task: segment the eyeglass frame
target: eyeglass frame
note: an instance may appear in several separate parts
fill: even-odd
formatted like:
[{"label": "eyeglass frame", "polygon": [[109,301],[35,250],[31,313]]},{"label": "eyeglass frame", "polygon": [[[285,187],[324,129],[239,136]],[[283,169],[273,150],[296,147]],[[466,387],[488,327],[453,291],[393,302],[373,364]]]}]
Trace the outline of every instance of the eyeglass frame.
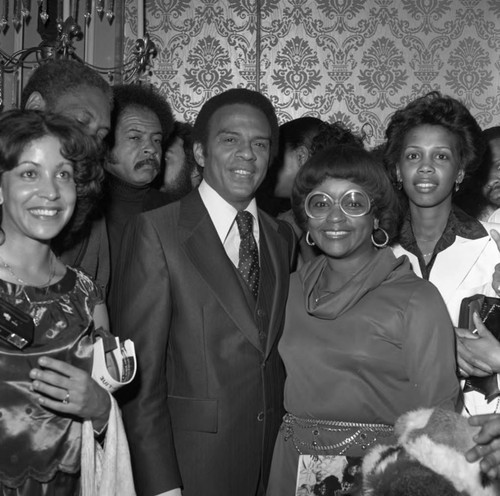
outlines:
[{"label": "eyeglass frame", "polygon": [[[331,195],[323,191],[319,190],[314,190],[309,193],[306,198],[304,202],[304,208],[306,215],[309,219],[318,220],[324,219],[329,216],[334,205],[338,205],[340,209],[345,216],[356,218],[362,217],[369,214],[372,210],[373,205],[373,201],[367,193],[363,191],[358,189],[353,188],[346,191],[338,200],[334,200]],[[356,215],[346,212],[343,208],[341,203],[343,198],[347,195],[354,192],[359,193],[363,196],[368,200],[369,206],[368,210],[362,214]],[[312,216],[308,208],[309,199],[318,194],[323,195],[327,197],[331,200],[332,204],[331,208],[325,216],[321,217],[316,217]]]}]

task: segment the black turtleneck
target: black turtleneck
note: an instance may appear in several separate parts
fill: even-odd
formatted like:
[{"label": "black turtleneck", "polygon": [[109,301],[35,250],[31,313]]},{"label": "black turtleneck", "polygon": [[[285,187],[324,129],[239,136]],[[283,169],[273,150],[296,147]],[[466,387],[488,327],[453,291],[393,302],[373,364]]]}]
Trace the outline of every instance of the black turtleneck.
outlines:
[{"label": "black turtleneck", "polygon": [[142,186],[136,186],[126,182],[114,175],[106,172],[105,215],[108,234],[111,265],[112,270],[115,265],[121,241],[123,230],[127,222],[134,216],[142,212],[154,209],[169,203],[169,196],[154,189],[150,185]]}]

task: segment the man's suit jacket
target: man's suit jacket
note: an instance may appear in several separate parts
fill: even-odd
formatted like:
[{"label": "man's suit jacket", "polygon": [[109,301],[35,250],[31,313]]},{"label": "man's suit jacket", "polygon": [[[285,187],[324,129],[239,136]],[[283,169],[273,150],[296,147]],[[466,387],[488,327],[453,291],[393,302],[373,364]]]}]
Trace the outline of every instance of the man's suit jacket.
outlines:
[{"label": "man's suit jacket", "polygon": [[[110,284],[112,259],[111,254],[111,245],[112,239],[109,235],[109,227],[110,219],[107,212],[95,211],[95,216],[84,232],[80,232],[78,237],[71,246],[59,251],[58,255],[62,262],[72,267],[79,268],[92,277],[106,297]],[[144,198],[142,204],[138,204],[138,212],[144,212],[158,208],[171,202],[168,195],[151,188],[144,192]],[[109,185],[107,183],[105,196],[102,201],[106,206],[107,210],[111,210],[112,206],[117,203],[109,189]],[[124,219],[112,219],[111,223],[116,224],[116,230],[121,231]],[[110,174],[106,174],[107,182],[113,181]],[[131,215],[128,211],[125,215]]]},{"label": "man's suit jacket", "polygon": [[281,422],[284,369],[277,351],[277,342],[281,333],[288,290],[290,247],[293,243],[293,234],[287,225],[278,223],[260,210],[259,214],[261,273],[259,301],[253,304],[234,266],[227,255],[198,192],[194,191],[178,202],[138,216],[126,228],[111,294],[112,326],[117,335],[134,340],[138,355],[139,373],[132,387],[124,391],[123,413],[129,441],[138,495],[148,496],[183,485],[185,496],[255,496],[260,475],[267,477],[275,436]]}]

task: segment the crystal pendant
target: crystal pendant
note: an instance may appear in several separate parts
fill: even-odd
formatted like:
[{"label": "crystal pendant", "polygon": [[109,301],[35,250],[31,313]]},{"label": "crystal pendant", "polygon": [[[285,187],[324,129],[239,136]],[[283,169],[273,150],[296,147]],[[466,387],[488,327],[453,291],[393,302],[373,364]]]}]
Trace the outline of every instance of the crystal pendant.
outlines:
[{"label": "crystal pendant", "polygon": [[17,32],[20,28],[22,23],[20,17],[16,16],[17,17],[13,17],[12,22],[13,25]]},{"label": "crystal pendant", "polygon": [[115,16],[114,12],[112,10],[108,10],[106,13],[106,17],[109,23],[111,24]]},{"label": "crystal pendant", "polygon": [[0,20],[0,31],[3,31],[6,27],[8,25],[8,21],[7,21],[6,17],[2,17]]},{"label": "crystal pendant", "polygon": [[49,18],[49,16],[47,12],[47,11],[42,11],[39,16],[43,24],[47,24],[46,23]]},{"label": "crystal pendant", "polygon": [[96,10],[100,19],[102,20],[104,13],[104,0],[98,0]]},{"label": "crystal pendant", "polygon": [[30,16],[31,15],[29,6],[30,4],[31,3],[27,0],[23,0],[20,2],[21,6],[20,13],[22,17],[22,19],[28,19]]}]

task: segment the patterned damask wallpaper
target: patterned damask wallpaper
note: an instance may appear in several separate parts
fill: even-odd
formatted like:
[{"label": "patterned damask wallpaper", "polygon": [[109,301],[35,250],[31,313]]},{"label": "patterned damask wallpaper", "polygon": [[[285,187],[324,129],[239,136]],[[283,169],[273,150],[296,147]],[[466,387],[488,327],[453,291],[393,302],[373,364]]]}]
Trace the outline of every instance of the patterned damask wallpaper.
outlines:
[{"label": "patterned damask wallpaper", "polygon": [[[159,49],[149,79],[166,96],[179,120],[193,121],[203,103],[214,94],[232,87],[246,87],[259,90],[272,99],[281,123],[306,114],[330,121],[342,121],[355,130],[365,132],[370,148],[383,141],[385,127],[391,113],[412,99],[431,90],[437,90],[461,99],[476,117],[483,128],[500,123],[500,0],[146,0],[146,29]],[[137,0],[126,0],[125,57],[132,51],[137,32],[136,16]]]}]

